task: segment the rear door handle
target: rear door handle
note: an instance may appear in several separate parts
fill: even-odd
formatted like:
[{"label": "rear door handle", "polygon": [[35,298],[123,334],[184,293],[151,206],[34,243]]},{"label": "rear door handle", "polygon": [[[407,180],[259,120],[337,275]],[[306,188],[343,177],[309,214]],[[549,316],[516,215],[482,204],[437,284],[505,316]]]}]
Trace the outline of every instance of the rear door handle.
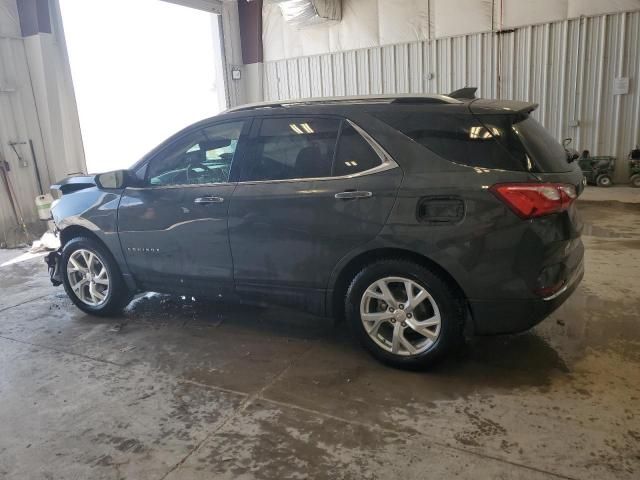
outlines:
[{"label": "rear door handle", "polygon": [[195,198],[194,203],[199,204],[208,204],[221,203],[225,202],[223,197],[213,196],[205,196],[203,197]]},{"label": "rear door handle", "polygon": [[336,199],[341,199],[345,200],[350,199],[360,199],[369,198],[373,196],[372,192],[368,191],[343,191],[345,192],[336,193],[335,196]]}]

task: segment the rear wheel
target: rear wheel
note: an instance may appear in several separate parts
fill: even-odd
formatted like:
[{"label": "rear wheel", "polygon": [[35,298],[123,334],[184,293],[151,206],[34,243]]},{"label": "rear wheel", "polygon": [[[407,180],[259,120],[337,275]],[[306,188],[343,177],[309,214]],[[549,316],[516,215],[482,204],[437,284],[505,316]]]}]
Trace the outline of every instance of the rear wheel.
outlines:
[{"label": "rear wheel", "polygon": [[597,186],[602,187],[608,187],[612,186],[612,180],[610,176],[606,174],[602,174],[597,177],[596,182]]},{"label": "rear wheel", "polygon": [[635,174],[631,176],[630,179],[631,186],[636,188],[640,188],[640,174]]},{"label": "rear wheel", "polygon": [[462,337],[463,315],[461,303],[446,281],[427,269],[412,262],[400,259],[390,259],[376,262],[364,268],[353,280],[346,295],[346,317],[355,336],[376,358],[390,365],[403,368],[422,368],[433,363],[458,343]]},{"label": "rear wheel", "polygon": [[118,314],[129,301],[131,296],[127,289],[117,264],[108,250],[97,241],[86,237],[77,237],[66,243],[62,250],[61,263],[61,271],[64,287],[67,294],[77,307],[90,314],[104,316]]}]

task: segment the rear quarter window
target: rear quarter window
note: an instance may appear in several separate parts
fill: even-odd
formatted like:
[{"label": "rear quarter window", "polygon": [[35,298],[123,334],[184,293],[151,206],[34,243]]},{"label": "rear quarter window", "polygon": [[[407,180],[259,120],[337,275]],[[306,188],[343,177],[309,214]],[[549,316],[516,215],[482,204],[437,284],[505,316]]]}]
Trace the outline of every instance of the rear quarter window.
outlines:
[{"label": "rear quarter window", "polygon": [[377,154],[362,136],[349,123],[345,121],[342,128],[338,144],[338,148],[332,172],[333,176],[343,176],[358,173],[372,169],[381,164],[381,161]]}]

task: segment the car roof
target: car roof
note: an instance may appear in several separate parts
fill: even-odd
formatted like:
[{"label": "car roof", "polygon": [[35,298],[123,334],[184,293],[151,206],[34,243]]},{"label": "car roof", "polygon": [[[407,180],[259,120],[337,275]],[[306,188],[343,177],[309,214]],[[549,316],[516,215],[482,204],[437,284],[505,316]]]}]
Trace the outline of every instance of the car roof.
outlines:
[{"label": "car roof", "polygon": [[357,96],[323,97],[303,98],[252,103],[230,108],[222,113],[230,113],[249,110],[276,108],[329,105],[338,106],[361,105],[386,104],[407,104],[414,105],[418,104],[422,105],[435,104],[459,104],[464,103],[459,100],[445,95],[417,94],[399,94],[395,95],[369,95]]},{"label": "car roof", "polygon": [[538,106],[534,103],[508,100],[476,99],[474,95],[476,88],[467,87],[446,95],[426,94],[365,95],[361,96],[324,97],[283,100],[246,104],[231,108],[216,115],[202,120],[186,127],[170,137],[140,159],[132,168],[143,163],[167,143],[179,137],[188,131],[208,125],[212,122],[255,117],[264,117],[273,114],[280,115],[284,113],[295,115],[317,114],[324,115],[348,115],[363,112],[367,114],[374,114],[392,109],[404,113],[429,111],[441,113],[488,114],[529,113]]},{"label": "car roof", "polygon": [[512,100],[476,98],[472,95],[466,96],[455,95],[459,92],[454,92],[448,95],[423,94],[377,95],[333,97],[321,97],[281,100],[240,105],[220,113],[217,117],[267,116],[284,112],[294,114],[344,114],[348,112],[363,111],[371,113],[392,110],[405,112],[414,111],[420,111],[458,113],[489,114],[529,113],[538,107],[536,103]]}]

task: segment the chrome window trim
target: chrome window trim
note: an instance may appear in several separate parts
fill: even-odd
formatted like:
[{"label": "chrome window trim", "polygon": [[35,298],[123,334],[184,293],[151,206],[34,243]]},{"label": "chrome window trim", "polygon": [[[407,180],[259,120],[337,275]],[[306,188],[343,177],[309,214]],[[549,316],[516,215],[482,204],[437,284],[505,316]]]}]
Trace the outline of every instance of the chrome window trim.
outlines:
[{"label": "chrome window trim", "polygon": [[361,127],[349,119],[345,119],[372,148],[380,160],[380,164],[373,168],[352,174],[339,176],[298,178],[288,179],[260,180],[252,180],[235,182],[217,183],[186,184],[166,185],[139,187],[126,187],[132,190],[162,189],[179,188],[187,188],[219,186],[246,185],[272,183],[306,182],[350,179],[370,175],[400,167],[387,151]]},{"label": "chrome window trim", "polygon": [[224,186],[232,186],[237,185],[237,182],[226,182],[222,183],[210,183],[188,184],[162,185],[149,186],[139,187],[126,187],[127,190],[149,190],[164,189],[187,188],[205,187]]}]

